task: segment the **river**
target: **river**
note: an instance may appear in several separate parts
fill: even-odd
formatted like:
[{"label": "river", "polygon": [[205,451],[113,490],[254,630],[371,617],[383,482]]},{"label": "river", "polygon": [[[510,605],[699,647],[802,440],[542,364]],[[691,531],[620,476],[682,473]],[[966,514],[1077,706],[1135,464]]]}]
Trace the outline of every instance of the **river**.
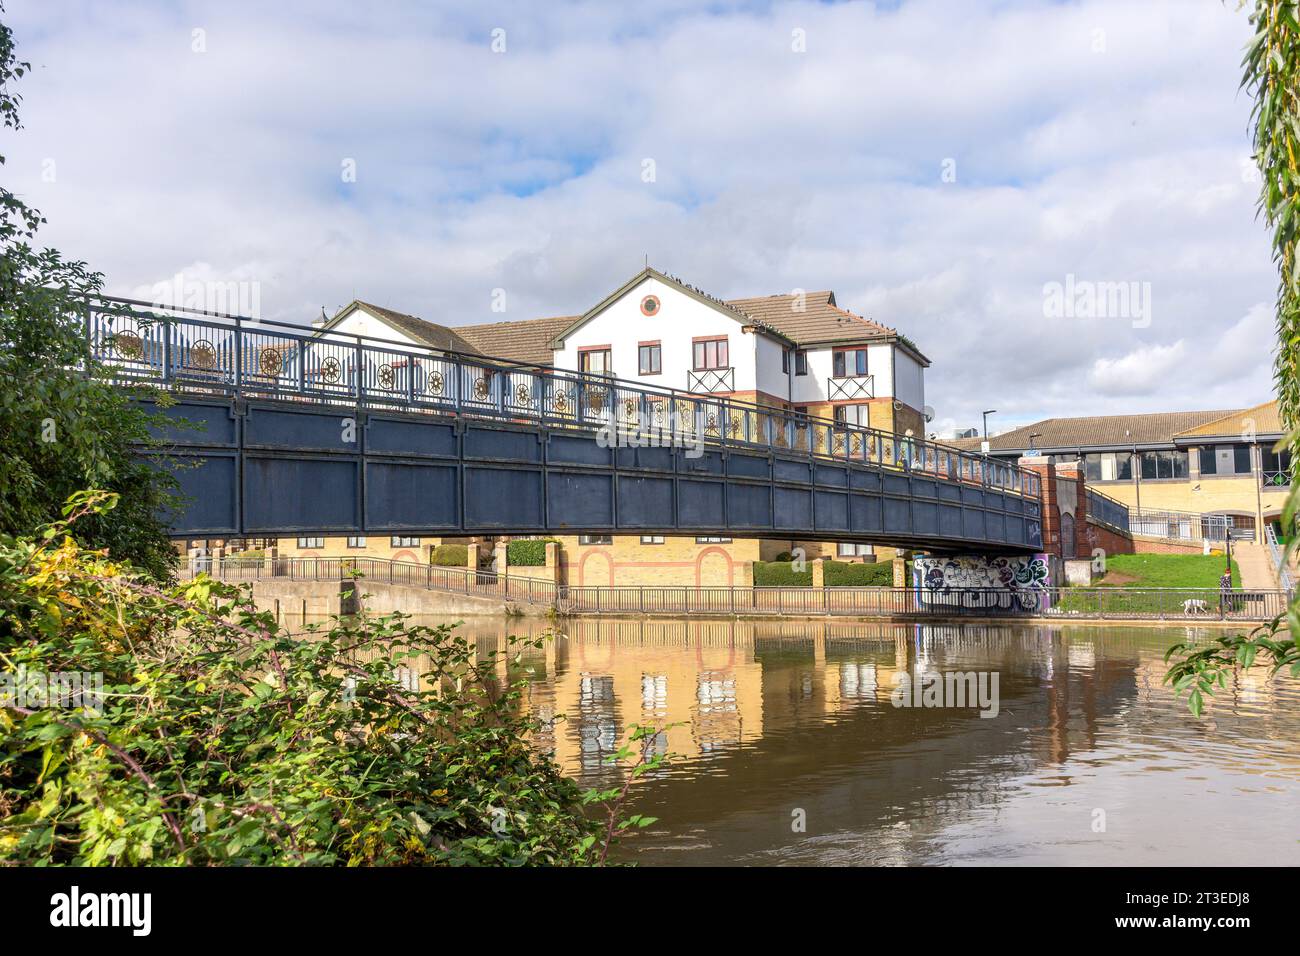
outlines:
[{"label": "river", "polygon": [[[1172,642],[1209,637],[1209,629],[1120,626],[936,625],[783,622],[627,621],[580,619],[556,623],[481,619],[461,626],[485,649],[504,647],[505,635],[557,631],[557,638],[512,669],[528,679],[528,707],[552,727],[537,743],[586,787],[619,778],[608,760],[629,723],[672,724],[653,745],[673,755],[666,769],[635,785],[633,810],[659,819],[621,848],[620,855],[644,865],[1300,864],[1300,682],[1256,667],[1238,677],[1195,719],[1164,683],[1163,653]],[[985,699],[952,700],[959,682],[944,684],[946,706],[929,706],[914,682],[926,674],[970,674],[987,691]]]}]

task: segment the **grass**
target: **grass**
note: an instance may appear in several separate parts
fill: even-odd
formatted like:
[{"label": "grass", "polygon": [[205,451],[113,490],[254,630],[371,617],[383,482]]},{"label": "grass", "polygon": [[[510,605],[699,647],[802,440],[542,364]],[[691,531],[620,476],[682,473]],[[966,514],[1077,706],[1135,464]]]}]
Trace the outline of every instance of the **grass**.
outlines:
[{"label": "grass", "polygon": [[[1094,586],[1105,587],[1157,588],[1218,588],[1224,565],[1224,558],[1218,555],[1158,554],[1107,555],[1105,575],[1094,581]],[[1232,566],[1233,587],[1241,587],[1240,574],[1237,564],[1234,560]]]},{"label": "grass", "polygon": [[[892,562],[859,563],[827,561],[824,570],[824,581],[826,586],[891,586],[893,581]],[[795,571],[791,562],[759,562],[753,564],[755,587],[781,586],[807,587],[812,585],[812,571],[810,566],[802,572]]]}]

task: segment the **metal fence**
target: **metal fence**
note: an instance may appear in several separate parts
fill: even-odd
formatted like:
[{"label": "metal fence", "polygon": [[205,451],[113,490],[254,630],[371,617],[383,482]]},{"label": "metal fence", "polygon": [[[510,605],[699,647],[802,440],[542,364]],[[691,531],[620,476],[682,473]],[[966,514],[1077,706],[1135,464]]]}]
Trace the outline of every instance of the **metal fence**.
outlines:
[{"label": "metal fence", "polygon": [[1129,524],[1132,535],[1193,544],[1208,541],[1221,543],[1225,541],[1230,524],[1228,517],[1221,514],[1206,514],[1169,511],[1135,511],[1130,514]]},{"label": "metal fence", "polygon": [[636,437],[637,444],[694,447],[703,443],[901,470],[1037,498],[1041,492],[1039,475],[1008,462],[966,452],[939,443],[728,398],[654,387],[613,378],[428,348],[381,339],[227,315],[155,308],[134,300],[105,297],[87,302],[85,325],[89,361],[121,384],[154,385],[198,394],[233,395],[489,418]]},{"label": "metal fence", "polygon": [[1125,534],[1130,533],[1130,512],[1128,506],[1090,487],[1086,489],[1089,516],[1105,526]]},{"label": "metal fence", "polygon": [[1211,588],[1130,588],[952,589],[940,591],[886,587],[744,587],[650,586],[570,587],[534,578],[365,557],[194,560],[187,570],[191,574],[203,571],[227,581],[250,581],[265,578],[340,582],[359,575],[358,588],[369,581],[473,595],[554,608],[560,614],[675,614],[691,616],[818,616],[822,615],[903,618],[1034,616],[1095,619],[1206,620],[1269,621],[1284,611],[1290,594],[1282,590],[1238,590],[1226,592]]},{"label": "metal fence", "polygon": [[1287,551],[1278,540],[1272,522],[1265,522],[1265,540],[1275,573],[1281,586],[1288,591],[1293,591],[1295,586],[1288,562]]}]

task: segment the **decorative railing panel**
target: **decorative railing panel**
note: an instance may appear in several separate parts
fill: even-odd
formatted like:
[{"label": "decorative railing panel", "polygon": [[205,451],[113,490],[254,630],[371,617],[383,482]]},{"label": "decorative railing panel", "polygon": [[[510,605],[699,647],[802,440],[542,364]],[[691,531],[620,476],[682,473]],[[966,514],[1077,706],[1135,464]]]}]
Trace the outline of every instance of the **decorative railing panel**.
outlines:
[{"label": "decorative railing panel", "polygon": [[1018,466],[935,443],[713,395],[734,388],[734,368],[693,372],[693,385],[710,397],[611,378],[419,347],[327,330],[310,330],[282,323],[151,308],[133,301],[107,298],[88,303],[85,322],[91,362],[124,384],[153,384],[196,395],[236,395],[451,414],[588,429],[606,427],[682,441],[696,440],[914,472],[1033,498],[1040,497],[1039,476]]},{"label": "decorative railing panel", "polygon": [[874,388],[874,377],[870,375],[841,378],[831,378],[826,381],[829,401],[850,401],[871,399],[875,397]]}]

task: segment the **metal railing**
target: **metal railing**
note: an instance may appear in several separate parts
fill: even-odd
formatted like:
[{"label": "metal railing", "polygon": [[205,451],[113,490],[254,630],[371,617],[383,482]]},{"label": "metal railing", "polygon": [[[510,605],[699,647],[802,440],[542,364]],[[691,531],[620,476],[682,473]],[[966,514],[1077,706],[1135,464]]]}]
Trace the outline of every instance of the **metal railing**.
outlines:
[{"label": "metal railing", "polygon": [[150,385],[204,395],[237,395],[488,418],[591,431],[607,426],[658,444],[714,444],[921,473],[1036,499],[1042,494],[1038,474],[1016,465],[933,442],[723,397],[709,397],[601,376],[429,348],[363,336],[228,315],[155,308],[146,303],[106,297],[89,301],[84,319],[89,361],[121,384]]},{"label": "metal railing", "polygon": [[1196,543],[1207,540],[1213,542],[1224,542],[1230,525],[1229,518],[1220,514],[1206,514],[1170,511],[1135,511],[1130,514],[1130,532],[1136,536],[1158,538],[1163,540]]},{"label": "metal railing", "polygon": [[1089,516],[1104,526],[1126,534],[1130,534],[1130,512],[1128,506],[1089,487],[1086,490]]},{"label": "metal railing", "polygon": [[733,367],[724,367],[711,369],[688,370],[687,379],[687,391],[701,393],[735,392],[735,371]]},{"label": "metal railing", "polygon": [[832,377],[827,380],[827,393],[829,401],[848,401],[874,398],[874,376],[866,375],[838,378]]},{"label": "metal railing", "polygon": [[190,576],[201,571],[225,581],[253,581],[265,578],[335,582],[357,577],[360,590],[369,582],[424,588],[554,608],[560,614],[676,614],[692,616],[848,616],[905,618],[1027,616],[1100,619],[1203,620],[1267,621],[1284,612],[1290,595],[1285,590],[1222,590],[1211,588],[1104,588],[1051,587],[1015,590],[980,588],[937,590],[884,587],[579,586],[572,587],[529,577],[364,557],[329,558],[197,559],[186,568]]},{"label": "metal railing", "polygon": [[1280,470],[1265,470],[1261,472],[1261,481],[1263,486],[1269,488],[1286,488],[1290,486],[1291,482],[1291,473],[1289,469],[1282,469]]}]

